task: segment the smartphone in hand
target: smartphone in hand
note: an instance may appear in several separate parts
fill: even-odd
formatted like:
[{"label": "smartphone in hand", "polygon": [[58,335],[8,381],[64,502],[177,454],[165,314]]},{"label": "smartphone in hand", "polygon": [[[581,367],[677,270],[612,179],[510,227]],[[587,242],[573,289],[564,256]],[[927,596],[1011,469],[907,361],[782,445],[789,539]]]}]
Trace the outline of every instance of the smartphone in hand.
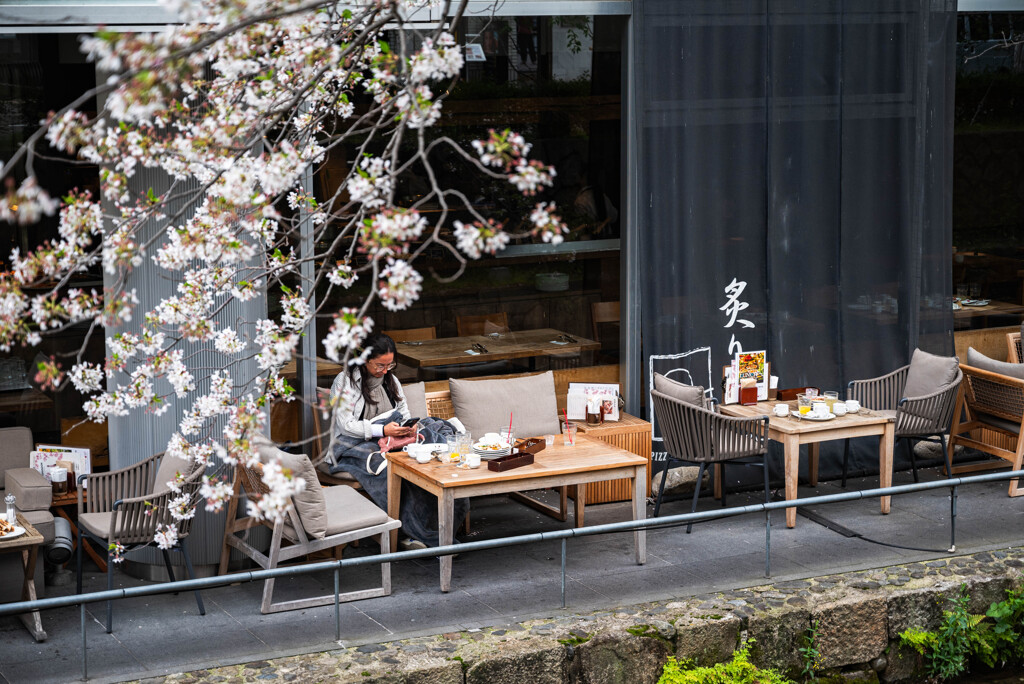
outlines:
[{"label": "smartphone in hand", "polygon": [[413,427],[419,422],[420,418],[416,417],[412,417],[402,423],[402,427]]}]

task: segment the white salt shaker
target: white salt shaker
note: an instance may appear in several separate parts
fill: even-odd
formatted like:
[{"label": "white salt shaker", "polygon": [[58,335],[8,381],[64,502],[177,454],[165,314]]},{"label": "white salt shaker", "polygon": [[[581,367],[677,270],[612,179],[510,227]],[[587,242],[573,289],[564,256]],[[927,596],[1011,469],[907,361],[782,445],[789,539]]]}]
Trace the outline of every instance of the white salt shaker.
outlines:
[{"label": "white salt shaker", "polygon": [[11,524],[16,524],[16,510],[15,506],[16,498],[14,494],[8,493],[5,497],[6,511],[5,520]]}]

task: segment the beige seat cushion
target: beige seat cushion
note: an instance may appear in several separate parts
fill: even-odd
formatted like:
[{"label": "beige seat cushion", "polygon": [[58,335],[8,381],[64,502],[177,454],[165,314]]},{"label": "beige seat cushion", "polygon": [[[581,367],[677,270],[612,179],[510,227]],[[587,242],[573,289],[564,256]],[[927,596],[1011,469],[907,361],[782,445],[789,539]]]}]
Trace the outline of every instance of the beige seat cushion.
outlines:
[{"label": "beige seat cushion", "polygon": [[387,513],[379,508],[353,488],[347,486],[328,487],[324,491],[327,517],[326,532],[328,536],[385,523],[389,520]]},{"label": "beige seat cushion", "polygon": [[331,465],[325,461],[323,461],[317,465],[318,474],[334,479],[353,482],[357,481],[355,477],[346,470],[342,470],[333,473],[330,471]]},{"label": "beige seat cushion", "polygon": [[958,357],[944,357],[928,353],[915,348],[910,365],[902,396],[911,398],[927,396],[948,387],[955,380],[959,365]]},{"label": "beige seat cushion", "polygon": [[36,470],[29,467],[9,469],[6,474],[6,492],[15,495],[18,509],[22,511],[48,511],[52,501],[52,484]]},{"label": "beige seat cushion", "polygon": [[408,408],[412,417],[417,418],[423,418],[429,416],[428,411],[425,394],[425,383],[420,382],[409,384],[403,384],[402,389],[405,396]]},{"label": "beige seat cushion", "polygon": [[695,386],[682,383],[667,377],[659,373],[654,373],[654,389],[661,393],[684,402],[703,408],[705,407],[705,399],[704,388],[701,386]]},{"label": "beige seat cushion", "polygon": [[49,510],[20,511],[24,517],[43,537],[43,545],[51,543],[55,537],[54,517]]},{"label": "beige seat cushion", "polygon": [[451,398],[455,415],[476,438],[508,426],[511,414],[516,437],[530,437],[560,433],[560,428],[553,376],[551,371],[531,376],[485,380],[467,380],[453,379],[449,381]]},{"label": "beige seat cushion", "polygon": [[[256,445],[262,463],[267,463],[273,460],[278,460],[283,468],[291,470],[294,477],[301,477],[305,482],[305,489],[294,497],[295,509],[301,523],[308,537],[320,539],[326,535],[327,523],[324,493],[309,457],[303,454],[291,454],[281,450],[268,442]],[[290,517],[286,517],[284,526],[289,538],[294,538],[294,533],[290,532],[291,524]]]},{"label": "beige seat cushion", "polygon": [[96,512],[94,513],[83,513],[78,517],[79,526],[87,530],[92,534],[102,539],[107,539],[110,530],[111,518],[114,512]]}]

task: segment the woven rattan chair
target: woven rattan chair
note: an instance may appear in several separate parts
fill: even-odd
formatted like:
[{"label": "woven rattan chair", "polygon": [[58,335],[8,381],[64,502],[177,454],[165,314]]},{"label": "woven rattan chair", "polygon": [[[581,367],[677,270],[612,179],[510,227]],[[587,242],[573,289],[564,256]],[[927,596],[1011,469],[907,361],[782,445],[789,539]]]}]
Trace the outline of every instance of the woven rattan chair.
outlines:
[{"label": "woven rattan chair", "polygon": [[[191,465],[184,461],[158,454],[129,467],[104,473],[81,475],[78,479],[78,525],[82,537],[77,547],[77,594],[82,592],[83,546],[90,538],[107,550],[107,589],[112,589],[115,563],[109,548],[112,543],[120,543],[126,551],[153,543],[158,526],[177,528],[178,541],[173,550],[181,551],[188,577],[195,578],[186,542],[192,523],[191,519],[177,521],[170,515],[169,502],[180,495],[168,487],[167,482],[175,479],[179,469],[191,468],[179,484],[181,494],[195,498],[205,469],[201,464]],[[170,580],[175,581],[168,550],[161,550]],[[112,603],[108,601],[106,631],[112,632]],[[194,592],[200,615],[206,614],[199,590]],[[83,501],[83,483],[88,486],[88,501]]]},{"label": "woven rattan chair", "polygon": [[1024,350],[1022,347],[1021,332],[1006,333],[1008,352],[1007,361],[1013,363],[1021,363],[1024,358]]},{"label": "woven rattan chair", "polygon": [[[236,518],[239,494],[243,491],[251,501],[268,494],[269,489],[262,480],[262,467],[259,463],[251,467],[239,464],[236,469],[233,497],[228,507],[228,518],[218,575],[226,572],[231,548],[237,549],[263,569],[274,569],[281,563],[323,550],[336,548],[360,539],[378,536],[382,554],[390,553],[390,531],[401,526],[400,521],[389,518],[387,514],[351,487],[328,487],[324,491],[327,502],[328,533],[324,538],[310,538],[305,531],[293,501],[288,512],[289,528],[281,520],[274,522],[250,517]],[[302,609],[334,603],[335,593],[315,597],[273,603],[274,578],[264,581],[264,589],[260,609],[263,614]],[[390,563],[381,563],[381,586],[369,589],[338,593],[338,600],[343,602],[390,595],[391,591]],[[270,548],[265,554],[248,542],[246,530],[261,525],[272,529]]]},{"label": "woven rattan chair", "polygon": [[[997,457],[1002,460],[960,465],[950,469],[951,474],[1003,467],[1008,462],[1014,470],[1021,470],[1024,455],[1024,380],[961,364],[964,381],[959,396],[954,414],[958,418],[951,430],[947,453],[947,463],[951,463],[955,445],[963,445]],[[1024,490],[1019,489],[1019,480],[1013,479],[1009,486],[1009,496],[1014,497],[1024,494]]]},{"label": "woven rattan chair", "polygon": [[[918,472],[912,442],[937,435],[942,442],[943,454],[947,454],[946,443],[963,374],[958,370],[952,383],[933,393],[919,397],[904,397],[903,392],[911,366],[907,365],[888,374],[872,379],[851,381],[848,385],[847,399],[857,399],[863,407],[882,412],[892,412],[895,416],[895,440],[902,439],[912,466],[914,482],[918,482]],[[842,486],[846,488],[850,443],[847,438],[844,447],[842,478]],[[947,474],[949,471],[949,460],[947,455]]]},{"label": "woven rattan chair", "polygon": [[[765,501],[770,500],[768,463],[766,457],[769,416],[750,418],[727,417],[652,389],[651,394],[654,410],[667,453],[667,461],[656,500],[654,517],[659,515],[668,469],[673,461],[700,464],[691,510],[695,513],[705,470],[709,464],[721,464],[723,475],[725,463],[760,458],[760,463],[742,463],[762,467],[764,472]],[[724,486],[722,504],[726,504]],[[691,531],[692,525],[687,525],[687,534]]]}]

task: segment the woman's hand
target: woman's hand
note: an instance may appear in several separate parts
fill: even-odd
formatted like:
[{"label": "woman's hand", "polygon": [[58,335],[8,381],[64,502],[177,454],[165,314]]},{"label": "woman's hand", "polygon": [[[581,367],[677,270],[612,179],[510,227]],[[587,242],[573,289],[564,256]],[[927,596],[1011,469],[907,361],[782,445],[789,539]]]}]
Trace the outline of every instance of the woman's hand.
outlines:
[{"label": "woman's hand", "polygon": [[389,422],[383,428],[383,432],[384,436],[393,437],[406,437],[412,434],[414,430],[414,427],[403,427],[399,422]]}]

